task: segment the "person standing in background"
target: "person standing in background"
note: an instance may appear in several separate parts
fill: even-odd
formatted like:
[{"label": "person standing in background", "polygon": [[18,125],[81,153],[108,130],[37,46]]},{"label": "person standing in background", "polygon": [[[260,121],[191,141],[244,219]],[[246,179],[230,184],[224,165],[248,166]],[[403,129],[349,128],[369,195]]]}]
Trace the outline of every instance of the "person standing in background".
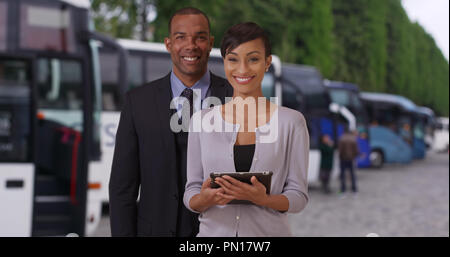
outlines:
[{"label": "person standing in background", "polygon": [[357,181],[354,166],[354,162],[355,158],[359,155],[359,151],[357,143],[357,131],[351,131],[347,129],[345,133],[341,136],[338,143],[338,147],[340,160],[340,169],[341,191],[343,194],[346,190],[346,172],[347,168],[350,172],[351,179],[352,185],[352,192],[355,193],[357,192]]},{"label": "person standing in background", "polygon": [[323,136],[322,134],[321,140],[319,145],[319,149],[321,154],[321,163],[319,176],[321,183],[323,192],[326,194],[332,193],[331,192],[329,188],[329,183],[331,171],[333,167],[333,161],[334,149],[333,147],[334,143],[328,135],[324,134]]}]

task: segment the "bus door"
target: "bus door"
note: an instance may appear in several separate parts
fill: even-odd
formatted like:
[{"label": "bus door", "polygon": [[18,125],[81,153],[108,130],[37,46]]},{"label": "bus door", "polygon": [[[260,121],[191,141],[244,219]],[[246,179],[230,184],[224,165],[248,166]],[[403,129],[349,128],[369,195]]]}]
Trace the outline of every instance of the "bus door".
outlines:
[{"label": "bus door", "polygon": [[0,204],[3,210],[0,215],[0,236],[45,236],[66,235],[70,233],[84,234],[87,180],[87,160],[85,136],[86,129],[84,113],[86,113],[84,103],[87,96],[84,92],[82,61],[40,57],[27,59],[0,55]]},{"label": "bus door", "polygon": [[98,141],[93,132],[97,131],[94,109],[98,100],[92,86],[96,85],[95,54],[90,47],[90,38],[88,9],[77,5],[72,5],[75,1],[0,0],[0,196],[0,234],[20,236],[53,236],[74,233],[84,236],[86,220],[86,205],[88,169],[88,161],[97,158],[94,143]]},{"label": "bus door", "polygon": [[0,236],[28,236],[31,234],[34,178],[35,169],[32,158],[33,148],[32,99],[31,95],[32,82],[31,78],[32,70],[32,64],[31,59],[21,58],[14,58],[0,54],[0,204],[2,207],[2,211],[0,215]]},{"label": "bus door", "polygon": [[89,77],[85,68],[87,64],[86,60],[82,59],[40,56],[36,60],[36,138],[35,177],[33,225],[32,236],[45,236],[66,235],[70,233],[75,233],[79,235],[84,235],[86,206],[88,147],[87,137],[87,118],[88,108],[93,108],[84,104],[89,102]]},{"label": "bus door", "polygon": [[426,153],[425,132],[426,121],[426,117],[424,114],[418,113],[414,113],[413,116],[412,135],[413,133],[413,158],[416,159],[421,159],[425,158]]}]

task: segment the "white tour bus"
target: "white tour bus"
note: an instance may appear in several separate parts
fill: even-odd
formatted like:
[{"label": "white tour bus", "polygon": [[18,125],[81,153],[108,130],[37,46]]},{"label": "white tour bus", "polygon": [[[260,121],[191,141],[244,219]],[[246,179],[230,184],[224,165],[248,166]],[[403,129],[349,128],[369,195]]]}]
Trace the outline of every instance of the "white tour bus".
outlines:
[{"label": "white tour bus", "polygon": [[120,59],[124,59],[124,53],[115,41],[93,32],[93,24],[89,17],[90,0],[0,0],[0,204],[2,208],[0,215],[0,236],[62,236],[73,233],[83,236],[94,232],[100,219],[101,211],[101,200],[94,198],[104,185],[91,180],[96,171],[92,169],[93,164],[101,160],[100,139],[101,84],[97,42],[119,49]]},{"label": "white tour bus", "polygon": [[437,152],[447,152],[448,154],[449,148],[449,118],[447,117],[439,117],[435,119],[437,120],[436,121],[434,133],[434,140],[433,142],[432,149]]}]

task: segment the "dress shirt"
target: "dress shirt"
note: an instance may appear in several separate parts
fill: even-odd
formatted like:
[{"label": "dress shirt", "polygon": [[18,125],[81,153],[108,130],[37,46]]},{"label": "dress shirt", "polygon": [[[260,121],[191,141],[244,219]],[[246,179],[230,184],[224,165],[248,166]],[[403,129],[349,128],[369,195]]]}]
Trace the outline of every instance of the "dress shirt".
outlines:
[{"label": "dress shirt", "polygon": [[[193,99],[194,107],[194,112],[201,110],[202,102],[206,97],[208,93],[210,85],[210,73],[208,70],[202,77],[199,81],[198,81],[190,88],[194,90],[194,95]],[[181,112],[184,101],[184,99],[176,98],[180,96],[184,89],[189,88],[185,86],[181,80],[177,77],[173,71],[172,71],[170,76],[172,96],[178,113],[179,117],[181,117]],[[195,89],[201,90],[201,94],[199,98]]]}]

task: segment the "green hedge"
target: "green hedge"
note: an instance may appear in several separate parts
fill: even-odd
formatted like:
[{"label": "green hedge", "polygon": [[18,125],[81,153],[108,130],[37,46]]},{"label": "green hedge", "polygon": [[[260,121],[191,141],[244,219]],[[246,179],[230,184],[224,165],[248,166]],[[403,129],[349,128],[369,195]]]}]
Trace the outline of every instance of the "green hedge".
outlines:
[{"label": "green hedge", "polygon": [[[207,13],[211,21],[212,33],[215,37],[215,47],[219,47],[223,35],[226,29],[234,24],[245,21],[254,21],[266,29],[270,36],[273,47],[273,53],[278,55],[283,62],[287,62],[312,65],[318,67],[324,76],[330,79],[357,83],[363,91],[377,91],[404,95],[420,105],[425,105],[435,110],[438,115],[449,115],[449,64],[431,36],[418,24],[410,21],[399,0],[218,0],[211,1],[195,0],[147,0],[149,4],[154,3],[158,13],[156,20],[149,25],[154,31],[153,41],[162,42],[168,32],[167,25],[170,16],[174,10],[187,6],[197,7]],[[98,9],[99,3],[103,2],[110,6],[121,5],[129,12],[130,21],[121,23],[116,19],[112,19],[107,25],[103,17],[96,17],[97,29],[121,37],[133,37],[132,27],[139,23],[136,1],[93,0],[94,11]]]}]

